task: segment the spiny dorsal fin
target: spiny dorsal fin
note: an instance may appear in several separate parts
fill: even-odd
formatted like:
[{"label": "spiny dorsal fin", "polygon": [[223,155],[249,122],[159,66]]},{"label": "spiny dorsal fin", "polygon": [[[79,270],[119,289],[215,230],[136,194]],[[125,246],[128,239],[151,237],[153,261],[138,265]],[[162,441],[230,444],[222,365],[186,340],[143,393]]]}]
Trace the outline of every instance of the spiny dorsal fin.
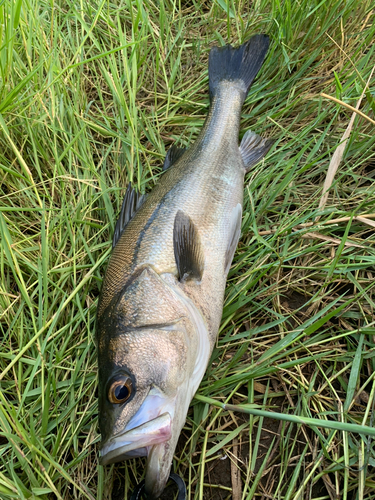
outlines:
[{"label": "spiny dorsal fin", "polygon": [[113,237],[112,247],[115,247],[123,232],[126,226],[131,219],[142,204],[145,198],[145,195],[140,194],[136,189],[132,188],[131,184],[129,183],[125,194],[120,213],[118,220],[117,220]]},{"label": "spiny dorsal fin", "polygon": [[232,210],[230,217],[230,226],[231,230],[227,248],[225,256],[225,265],[224,270],[226,276],[229,271],[234,255],[235,251],[237,247],[241,232],[242,212],[242,207],[239,202]]},{"label": "spiny dorsal fin", "polygon": [[189,279],[193,279],[200,281],[202,277],[204,265],[204,256],[198,231],[192,220],[188,215],[181,211],[178,211],[175,218],[173,236],[174,254],[179,276],[179,281],[183,282]]},{"label": "spiny dorsal fin", "polygon": [[163,167],[163,171],[167,170],[167,169],[175,163],[182,155],[185,152],[186,148],[181,148],[174,145],[167,152]]},{"label": "spiny dorsal fin", "polygon": [[242,158],[245,167],[246,173],[266,154],[273,144],[275,142],[271,139],[265,139],[250,130],[248,130],[243,137],[239,148]]}]

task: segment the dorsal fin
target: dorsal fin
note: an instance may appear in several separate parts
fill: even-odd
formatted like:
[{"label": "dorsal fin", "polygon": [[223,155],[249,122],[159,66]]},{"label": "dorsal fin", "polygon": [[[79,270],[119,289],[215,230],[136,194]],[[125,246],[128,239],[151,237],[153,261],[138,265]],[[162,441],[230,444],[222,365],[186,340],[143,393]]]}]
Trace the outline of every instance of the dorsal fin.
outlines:
[{"label": "dorsal fin", "polygon": [[179,276],[179,281],[183,282],[189,279],[193,279],[200,281],[202,277],[204,265],[204,255],[200,240],[199,234],[197,229],[191,218],[181,210],[179,210],[176,215],[174,224],[173,239],[175,259]]},{"label": "dorsal fin", "polygon": [[235,251],[237,247],[241,232],[242,212],[242,207],[239,202],[232,210],[230,217],[230,234],[227,248],[225,256],[225,261],[224,270],[226,276],[229,271],[234,255]]},{"label": "dorsal fin", "polygon": [[173,145],[167,152],[163,167],[163,171],[167,170],[167,169],[175,163],[182,155],[186,150],[186,148],[181,148],[177,146]]},{"label": "dorsal fin", "polygon": [[131,219],[142,204],[146,196],[140,193],[134,188],[129,184],[125,194],[120,213],[118,220],[117,220],[113,237],[112,247],[115,247],[123,232],[126,226]]},{"label": "dorsal fin", "polygon": [[246,173],[265,155],[271,147],[274,142],[272,139],[265,139],[250,130],[248,130],[243,137],[239,148],[242,158],[245,167]]}]

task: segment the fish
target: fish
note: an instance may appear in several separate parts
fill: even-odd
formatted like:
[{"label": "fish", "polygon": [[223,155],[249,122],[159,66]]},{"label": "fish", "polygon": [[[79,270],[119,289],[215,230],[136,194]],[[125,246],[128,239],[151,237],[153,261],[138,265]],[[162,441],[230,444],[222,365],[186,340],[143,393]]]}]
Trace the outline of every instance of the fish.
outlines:
[{"label": "fish", "polygon": [[249,89],[263,63],[269,47],[269,37],[259,33],[237,48],[228,45],[212,48],[209,55],[209,80],[210,108],[202,129],[194,143],[185,149],[172,146],[167,153],[161,178],[150,193],[142,195],[129,185],[114,232],[112,252],[103,281],[97,309],[96,337],[98,358],[99,429],[101,433],[100,463],[104,465],[136,457],[147,457],[144,489],[150,500],[158,498],[166,485],[178,439],[185,422],[190,403],[204,375],[217,337],[222,315],[226,280],[241,233],[243,195],[245,174],[264,157],[274,142],[247,130],[239,146],[241,110]]}]

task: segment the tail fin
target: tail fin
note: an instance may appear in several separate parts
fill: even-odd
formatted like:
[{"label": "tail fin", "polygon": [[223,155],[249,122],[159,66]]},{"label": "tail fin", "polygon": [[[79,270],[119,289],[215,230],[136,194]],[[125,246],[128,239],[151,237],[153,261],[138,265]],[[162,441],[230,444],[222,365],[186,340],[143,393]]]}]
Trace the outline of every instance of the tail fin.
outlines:
[{"label": "tail fin", "polygon": [[210,99],[214,96],[217,90],[219,83],[223,81],[239,81],[244,91],[244,100],[251,85],[262,65],[269,46],[269,36],[262,34],[253,36],[249,41],[237,48],[233,48],[230,44],[222,47],[213,47],[209,55],[209,79]]}]

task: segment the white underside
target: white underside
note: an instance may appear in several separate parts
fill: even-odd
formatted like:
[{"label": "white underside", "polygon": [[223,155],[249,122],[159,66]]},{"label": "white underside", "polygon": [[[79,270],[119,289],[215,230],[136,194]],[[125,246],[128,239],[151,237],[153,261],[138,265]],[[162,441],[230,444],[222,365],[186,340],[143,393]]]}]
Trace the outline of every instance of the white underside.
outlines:
[{"label": "white underside", "polygon": [[179,287],[170,285],[171,288],[185,307],[192,322],[194,324],[197,335],[196,342],[197,340],[197,355],[193,372],[188,381],[189,391],[186,398],[189,399],[189,404],[198,388],[206,370],[211,351],[211,347],[209,339],[209,333],[205,321],[200,312],[191,299],[187,297]]}]

